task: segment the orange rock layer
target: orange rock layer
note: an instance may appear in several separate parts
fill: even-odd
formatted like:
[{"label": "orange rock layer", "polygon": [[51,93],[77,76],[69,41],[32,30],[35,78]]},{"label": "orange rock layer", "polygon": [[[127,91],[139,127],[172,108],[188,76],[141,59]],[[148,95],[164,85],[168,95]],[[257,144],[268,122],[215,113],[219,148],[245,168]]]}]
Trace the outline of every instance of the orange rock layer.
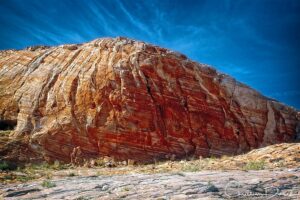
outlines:
[{"label": "orange rock layer", "polygon": [[56,160],[71,161],[72,157],[81,156],[89,158],[107,155],[120,159],[133,159],[139,161],[150,161],[174,155],[178,158],[187,156],[237,154],[270,144],[295,141],[300,135],[299,117],[296,110],[263,96],[256,91],[228,76],[220,73],[208,66],[189,60],[182,54],[144,43],[124,38],[104,38],[80,45],[64,45],[56,47],[38,47],[17,51],[9,50],[0,52],[0,115],[1,123],[17,124],[13,137],[28,137],[29,144],[33,150],[42,154],[45,160]]}]

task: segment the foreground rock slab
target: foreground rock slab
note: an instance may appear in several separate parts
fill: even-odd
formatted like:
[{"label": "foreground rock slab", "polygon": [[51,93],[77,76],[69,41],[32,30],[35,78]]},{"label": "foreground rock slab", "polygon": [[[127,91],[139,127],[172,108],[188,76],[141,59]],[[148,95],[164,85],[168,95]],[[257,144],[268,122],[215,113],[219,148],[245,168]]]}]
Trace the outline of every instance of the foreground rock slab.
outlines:
[{"label": "foreground rock slab", "polygon": [[300,169],[284,169],[276,171],[263,170],[259,171],[208,171],[196,172],[174,173],[152,174],[133,174],[109,176],[95,176],[73,177],[53,180],[49,180],[52,186],[48,188],[42,187],[42,180],[24,184],[4,185],[1,186],[1,195],[6,199],[103,199],[183,199],[300,199]]}]

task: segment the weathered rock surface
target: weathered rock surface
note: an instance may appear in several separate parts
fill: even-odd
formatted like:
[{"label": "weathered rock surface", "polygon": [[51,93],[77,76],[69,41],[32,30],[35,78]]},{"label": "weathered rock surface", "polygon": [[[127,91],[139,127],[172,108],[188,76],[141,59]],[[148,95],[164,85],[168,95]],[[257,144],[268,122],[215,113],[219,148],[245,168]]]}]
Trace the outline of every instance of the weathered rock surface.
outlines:
[{"label": "weathered rock surface", "polygon": [[59,160],[70,161],[80,157],[95,157],[107,155],[120,159],[134,159],[138,161],[149,161],[160,158],[165,158],[174,154],[177,158],[192,155],[200,156],[230,154],[236,154],[270,144],[295,141],[300,135],[299,115],[294,109],[267,98],[245,85],[226,75],[219,73],[211,67],[191,61],[183,55],[152,45],[123,38],[104,38],[80,45],[66,45],[55,47],[36,47],[18,51],[0,51],[0,118],[2,126],[17,125],[12,137],[27,137],[29,146],[37,152],[41,153],[46,160]]},{"label": "weathered rock surface", "polygon": [[300,198],[299,175],[299,169],[287,169],[280,171],[271,171],[265,170],[244,172],[246,171],[205,171],[194,173],[175,173],[153,174],[136,174],[113,176],[94,176],[76,177],[51,180],[52,188],[42,187],[42,180],[24,184],[0,185],[0,194],[6,199],[97,199],[168,199],[173,200],[196,199],[247,199],[251,200],[256,199],[284,199],[288,200]]}]

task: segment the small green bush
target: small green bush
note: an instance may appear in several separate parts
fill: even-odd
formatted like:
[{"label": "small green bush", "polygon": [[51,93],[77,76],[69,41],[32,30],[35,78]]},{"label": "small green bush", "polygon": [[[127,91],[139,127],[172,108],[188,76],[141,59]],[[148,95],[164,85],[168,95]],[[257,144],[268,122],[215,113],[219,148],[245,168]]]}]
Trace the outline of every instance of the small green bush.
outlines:
[{"label": "small green bush", "polygon": [[16,164],[10,163],[12,162],[0,161],[0,170],[5,171],[14,170],[18,169],[17,168]]},{"label": "small green bush", "polygon": [[33,176],[28,175],[26,176],[17,176],[16,179],[17,180],[21,182],[27,182],[27,181],[35,179],[35,177]]},{"label": "small green bush", "polygon": [[8,170],[9,168],[9,166],[7,162],[3,161],[4,162],[0,162],[0,170]]},{"label": "small green bush", "polygon": [[13,180],[14,178],[12,174],[7,174],[9,175],[4,175],[3,179],[4,177],[4,180]]},{"label": "small green bush", "polygon": [[200,166],[190,164],[186,164],[188,165],[183,166],[182,170],[185,172],[196,172],[201,170]]},{"label": "small green bush", "polygon": [[44,180],[42,184],[42,186],[47,188],[51,188],[56,186],[56,184],[48,180]]},{"label": "small green bush", "polygon": [[263,161],[250,161],[252,162],[248,162],[243,168],[245,170],[261,170],[265,168],[265,162]]}]

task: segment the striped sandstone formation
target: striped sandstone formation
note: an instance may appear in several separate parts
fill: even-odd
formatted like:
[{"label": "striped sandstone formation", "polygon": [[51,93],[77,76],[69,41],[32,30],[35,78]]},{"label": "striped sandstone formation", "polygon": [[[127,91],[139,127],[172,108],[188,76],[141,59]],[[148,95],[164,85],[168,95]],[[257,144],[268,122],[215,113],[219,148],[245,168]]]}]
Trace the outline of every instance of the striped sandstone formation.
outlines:
[{"label": "striped sandstone formation", "polygon": [[119,37],[98,39],[81,45],[65,45],[54,47],[32,47],[22,50],[9,50],[0,52],[0,123],[2,127],[17,126],[11,138],[27,138],[28,145],[34,151],[40,153],[45,160],[62,160],[68,162],[77,157],[91,158],[108,155],[120,160],[133,159],[142,162],[171,157],[200,156],[231,154],[238,154],[252,149],[277,143],[294,141],[300,138],[299,115],[296,110],[264,96],[247,86],[224,74],[220,73],[208,66],[190,60],[182,54],[141,42]]}]

